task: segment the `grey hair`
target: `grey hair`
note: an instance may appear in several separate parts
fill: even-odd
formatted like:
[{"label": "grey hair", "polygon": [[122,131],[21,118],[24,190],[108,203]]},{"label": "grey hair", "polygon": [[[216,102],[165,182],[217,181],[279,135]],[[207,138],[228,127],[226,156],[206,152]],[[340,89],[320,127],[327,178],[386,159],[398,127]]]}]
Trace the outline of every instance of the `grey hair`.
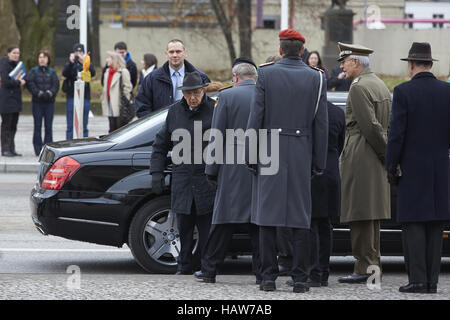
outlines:
[{"label": "grey hair", "polygon": [[370,64],[370,60],[368,56],[354,55],[350,55],[350,59],[358,59],[359,62],[362,67],[365,68],[369,67]]},{"label": "grey hair", "polygon": [[248,63],[239,63],[232,68],[232,73],[235,74],[241,78],[246,79],[256,79],[257,77],[257,73],[256,68],[252,65]]}]

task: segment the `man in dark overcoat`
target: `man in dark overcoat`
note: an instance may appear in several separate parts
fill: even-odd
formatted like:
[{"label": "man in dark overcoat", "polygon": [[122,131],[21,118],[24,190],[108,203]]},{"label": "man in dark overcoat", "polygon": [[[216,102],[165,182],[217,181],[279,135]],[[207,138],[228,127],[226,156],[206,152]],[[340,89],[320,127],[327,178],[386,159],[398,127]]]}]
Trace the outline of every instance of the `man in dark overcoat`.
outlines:
[{"label": "man in dark overcoat", "polygon": [[408,57],[401,60],[408,61],[408,68],[411,80],[394,88],[392,115],[390,121],[386,159],[386,167],[390,183],[398,184],[397,195],[397,219],[402,225],[403,248],[409,283],[399,288],[400,292],[427,293],[436,293],[440,268],[443,226],[444,222],[450,220],[449,205],[449,163],[450,133],[450,84],[438,80],[430,71],[434,60],[431,54],[431,47],[429,43],[413,43]]},{"label": "man in dark overcoat", "polygon": [[[261,279],[260,272],[258,230],[257,226],[251,223],[251,211],[252,175],[247,169],[243,161],[243,157],[245,139],[244,132],[247,124],[251,102],[254,92],[257,75],[256,66],[249,58],[239,58],[235,61],[232,71],[234,87],[220,92],[216,104],[211,128],[216,130],[223,138],[220,142],[216,139],[215,134],[211,133],[209,151],[220,149],[224,150],[220,163],[215,162],[206,165],[206,174],[213,184],[217,184],[217,191],[215,200],[211,230],[202,260],[202,270],[195,273],[196,277],[206,282],[214,283],[218,265],[223,262],[234,232],[244,228],[248,229],[252,243],[252,253],[253,259],[252,268],[258,283]],[[227,148],[231,150],[232,154],[228,154]],[[229,134],[232,129],[233,134]]]},{"label": "man in dark overcoat", "polygon": [[[168,152],[172,149],[172,157],[171,210],[176,216],[180,239],[181,249],[178,258],[178,274],[192,274],[195,267],[192,253],[195,243],[193,237],[195,225],[198,230],[198,252],[202,254],[210,229],[215,194],[215,190],[208,182],[204,173],[205,169],[205,163],[202,156],[204,150],[207,146],[207,140],[200,144],[201,149],[196,145],[198,140],[202,141],[206,131],[210,129],[214,108],[215,101],[207,96],[203,87],[207,86],[199,72],[186,73],[183,84],[180,88],[183,92],[183,99],[170,106],[165,124],[156,136],[151,157],[150,170],[152,177],[152,189],[154,193],[159,194],[163,192],[165,182],[164,171],[168,161]],[[188,136],[181,135],[185,132]],[[189,158],[185,159],[189,153]]]},{"label": "man in dark overcoat", "polygon": [[[265,151],[279,156],[279,165],[276,173],[265,171],[269,166],[260,160],[256,168],[257,182],[254,188],[252,218],[252,222],[260,226],[260,251],[263,280],[259,289],[266,291],[276,290],[275,281],[278,275],[276,235],[276,227],[291,227],[293,232],[294,259],[291,274],[294,281],[294,292],[305,292],[309,289],[306,285],[309,256],[304,254],[311,221],[311,170],[319,172],[325,169],[326,163],[328,132],[328,123],[326,93],[326,81],[322,72],[306,65],[301,59],[305,38],[296,30],[288,29],[280,32],[280,54],[284,57],[276,63],[267,65],[259,69],[254,99],[252,104],[247,128],[263,133],[260,129],[268,129],[268,140],[278,136],[278,149],[275,143],[267,143],[270,150]],[[260,156],[264,144],[260,138],[258,142]],[[254,170],[255,166],[249,161],[249,165]]]}]

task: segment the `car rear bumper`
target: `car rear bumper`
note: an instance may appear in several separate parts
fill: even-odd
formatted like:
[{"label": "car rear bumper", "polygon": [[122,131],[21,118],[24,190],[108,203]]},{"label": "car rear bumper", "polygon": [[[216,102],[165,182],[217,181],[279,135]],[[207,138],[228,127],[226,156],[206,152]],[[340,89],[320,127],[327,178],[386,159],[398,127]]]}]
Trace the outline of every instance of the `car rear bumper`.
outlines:
[{"label": "car rear bumper", "polygon": [[[110,204],[92,203],[91,199],[86,200],[81,193],[77,196],[75,192],[70,193],[78,202],[68,201],[60,196],[59,191],[42,189],[37,185],[31,190],[30,201],[31,217],[34,224],[40,233],[44,235],[52,235],[74,240],[119,247],[123,245],[126,232],[120,228],[120,224],[110,221],[101,221],[96,219],[99,212],[111,212]],[[91,212],[94,218],[90,219],[85,219]]]}]

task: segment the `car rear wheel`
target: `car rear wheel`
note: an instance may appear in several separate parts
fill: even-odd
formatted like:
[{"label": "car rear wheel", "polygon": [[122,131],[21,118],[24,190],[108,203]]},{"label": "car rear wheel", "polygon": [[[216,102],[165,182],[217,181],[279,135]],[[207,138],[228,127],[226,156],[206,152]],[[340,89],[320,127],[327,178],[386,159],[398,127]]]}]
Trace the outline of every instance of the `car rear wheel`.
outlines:
[{"label": "car rear wheel", "polygon": [[[149,202],[139,209],[132,221],[129,232],[129,239],[128,243],[135,259],[142,268],[151,273],[161,273],[168,274],[175,273],[177,269],[177,259],[181,248],[180,237],[178,230],[176,216],[170,209],[170,196],[163,196]],[[196,251],[198,243],[198,233],[195,229],[194,234],[195,245],[192,253]]]}]

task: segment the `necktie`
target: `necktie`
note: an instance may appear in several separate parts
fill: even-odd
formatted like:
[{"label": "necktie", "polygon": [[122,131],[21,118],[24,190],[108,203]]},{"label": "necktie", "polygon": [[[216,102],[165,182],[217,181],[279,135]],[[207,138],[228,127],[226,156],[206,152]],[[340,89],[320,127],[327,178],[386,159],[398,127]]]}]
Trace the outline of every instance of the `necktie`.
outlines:
[{"label": "necktie", "polygon": [[[182,99],[182,91],[175,88],[174,101],[178,101]],[[177,83],[176,87],[178,87],[182,86],[182,82],[181,75],[177,70],[175,73],[176,79],[176,83]]]}]

